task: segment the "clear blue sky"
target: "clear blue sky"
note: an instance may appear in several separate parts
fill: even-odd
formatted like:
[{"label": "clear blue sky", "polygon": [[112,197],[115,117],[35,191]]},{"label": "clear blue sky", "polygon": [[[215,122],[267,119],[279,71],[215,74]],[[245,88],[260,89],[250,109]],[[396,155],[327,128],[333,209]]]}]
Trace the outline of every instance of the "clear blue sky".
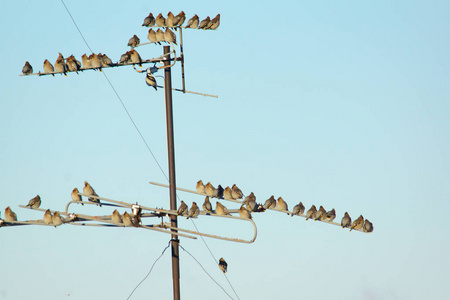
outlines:
[{"label": "clear blue sky", "polygon": [[[185,11],[188,18],[197,13],[202,18],[222,13],[219,31],[184,31],[187,90],[219,95],[219,99],[176,93],[174,97],[177,180],[179,187],[194,188],[198,179],[226,186],[235,183],[246,193],[253,191],[261,203],[272,195],[283,197],[291,207],[301,200],[308,207],[314,204],[336,209],[339,220],[347,210],[354,219],[361,214],[373,222],[376,230],[369,235],[271,212],[253,216],[259,228],[256,242],[249,245],[206,240],[216,258],[224,257],[229,265],[228,276],[241,299],[445,299],[450,266],[450,226],[446,220],[450,205],[450,124],[449,1],[224,1],[168,2],[130,1],[65,1],[94,52],[104,52],[116,61],[127,49],[128,39],[136,33],[144,43],[148,31],[140,26],[146,14]],[[168,190],[148,185],[148,181],[166,182],[165,178],[155,163],[102,74],[92,71],[66,76],[18,77],[27,59],[37,72],[46,58],[54,64],[59,52],[79,58],[89,52],[60,1],[40,2],[8,1],[0,12],[1,37],[0,110],[0,211],[10,205],[21,220],[42,218],[43,214],[18,208],[38,193],[43,199],[42,207],[63,210],[73,188],[88,180],[100,196],[157,207],[168,207]],[[168,242],[169,236],[145,230],[76,227],[67,225],[58,228],[31,226],[0,229],[0,299],[126,299]],[[167,169],[164,93],[145,86],[144,78],[129,67],[105,70],[163,168]],[[187,254],[181,251],[182,299],[229,299]],[[170,256],[168,251],[131,299],[172,299]],[[182,244],[230,294],[234,295],[202,241],[182,240]],[[196,222],[200,230],[249,238],[252,234],[250,225],[202,217]],[[162,47],[153,45],[137,49],[144,59],[161,55]],[[79,213],[110,214],[108,209],[76,207]],[[177,64],[173,73],[173,87],[181,87],[180,68]],[[179,193],[187,203],[203,201],[202,197]],[[181,226],[192,229],[190,221],[180,220]]]}]

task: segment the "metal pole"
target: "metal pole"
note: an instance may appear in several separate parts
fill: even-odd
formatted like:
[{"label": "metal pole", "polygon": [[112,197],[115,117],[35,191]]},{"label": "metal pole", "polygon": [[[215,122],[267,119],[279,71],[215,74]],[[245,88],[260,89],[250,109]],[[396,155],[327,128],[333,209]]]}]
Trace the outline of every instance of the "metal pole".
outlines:
[{"label": "metal pole", "polygon": [[[176,194],[175,165],[174,139],[173,120],[172,97],[171,72],[171,68],[167,67],[165,70],[165,93],[166,115],[167,137],[168,151],[169,173],[170,197],[170,209],[177,211]],[[179,258],[179,240],[177,236],[173,234],[171,239],[172,261],[173,290],[174,300],[180,300],[180,289]],[[165,58],[164,63],[165,67],[170,65],[170,46],[164,46],[164,52]],[[177,215],[170,215],[171,222],[171,226],[177,227]],[[172,230],[173,232],[177,232],[177,230]]]}]

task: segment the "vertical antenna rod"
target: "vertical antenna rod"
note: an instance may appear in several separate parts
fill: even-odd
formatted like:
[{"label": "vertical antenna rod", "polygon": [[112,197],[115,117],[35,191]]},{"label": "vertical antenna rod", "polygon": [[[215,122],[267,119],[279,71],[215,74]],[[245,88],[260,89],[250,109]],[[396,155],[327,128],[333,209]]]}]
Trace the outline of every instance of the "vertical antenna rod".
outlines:
[{"label": "vertical antenna rod", "polygon": [[182,87],[183,93],[186,93],[185,84],[184,64],[184,57],[183,46],[182,29],[183,28],[179,27],[180,33],[180,51],[181,61],[182,79]]},{"label": "vertical antenna rod", "polygon": [[[164,46],[164,51],[165,59],[164,63],[165,67],[165,84],[164,88],[165,92],[166,118],[168,151],[169,173],[170,197],[170,210],[177,210],[176,195],[175,164],[174,141],[173,119],[172,98],[171,71],[171,67],[168,66],[171,64],[170,57],[170,46]],[[174,300],[180,300],[180,289],[179,256],[179,240],[177,236],[173,234],[171,239],[172,257],[173,294],[174,296]],[[171,226],[177,227],[177,215],[171,215]],[[177,232],[176,230],[172,230],[173,232]]]}]

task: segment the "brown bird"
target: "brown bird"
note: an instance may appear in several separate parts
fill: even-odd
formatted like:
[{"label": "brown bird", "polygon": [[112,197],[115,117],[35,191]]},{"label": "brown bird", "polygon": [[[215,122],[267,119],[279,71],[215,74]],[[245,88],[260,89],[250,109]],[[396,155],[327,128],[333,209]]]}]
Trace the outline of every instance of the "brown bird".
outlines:
[{"label": "brown bird", "polygon": [[48,209],[47,209],[44,214],[43,220],[45,224],[49,225],[52,224],[52,214],[50,210]]},{"label": "brown bird", "polygon": [[129,39],[129,41],[127,45],[133,48],[140,44],[140,39],[135,35],[133,35],[133,37]]},{"label": "brown bird", "polygon": [[112,222],[116,225],[120,225],[123,224],[122,218],[120,214],[117,210],[118,209],[115,209],[112,214],[111,218]]},{"label": "brown bird", "polygon": [[208,29],[215,30],[219,27],[220,23],[220,14],[219,14],[214,18],[212,19],[205,29]]},{"label": "brown bird", "polygon": [[64,58],[60,52],[59,55],[55,63],[55,67],[54,68],[55,72],[63,74],[66,76],[67,76],[66,72],[68,71],[68,68],[65,62]]},{"label": "brown bird", "polygon": [[210,17],[208,16],[207,18],[201,21],[198,27],[198,29],[204,29],[209,25],[210,21]]},{"label": "brown bird", "polygon": [[216,205],[216,214],[219,215],[230,215],[231,217],[231,214],[229,213],[227,208],[219,202],[217,202]]},{"label": "brown bird", "polygon": [[60,215],[61,214],[57,211],[53,214],[52,218],[52,222],[56,229],[57,225],[58,226],[62,225],[64,222]]},{"label": "brown bird", "polygon": [[232,189],[231,191],[230,187],[226,187],[223,192],[223,198],[226,200],[233,200],[232,193]]},{"label": "brown bird", "polygon": [[242,199],[243,197],[243,192],[235,185],[237,184],[233,184],[232,189],[231,187],[232,195],[233,199]]},{"label": "brown bird", "polygon": [[323,216],[326,215],[326,212],[324,208],[322,207],[324,206],[320,206],[319,210],[316,211],[313,218],[315,221],[320,220],[322,220]]},{"label": "brown bird", "polygon": [[276,201],[273,195],[268,199],[266,200],[264,205],[264,209],[274,209],[276,206]]},{"label": "brown bird", "polygon": [[148,33],[147,37],[150,42],[153,43],[158,43],[159,45],[162,43],[158,42],[156,35],[156,33],[151,27],[148,32]]},{"label": "brown bird", "polygon": [[210,197],[213,197],[215,188],[214,187],[210,182],[208,182],[205,187],[205,194]]},{"label": "brown bird", "polygon": [[[90,184],[86,181],[85,180],[85,185],[83,189],[83,193],[88,196],[95,196],[98,197],[98,196],[95,191]],[[101,207],[100,200],[95,198],[90,198],[88,197],[88,200],[92,202],[100,204],[100,208]]]},{"label": "brown bird", "polygon": [[167,26],[165,24],[166,20],[165,19],[162,15],[162,13],[160,13],[156,18],[156,20],[155,21],[157,26],[159,27],[163,27]]},{"label": "brown bird", "polygon": [[157,42],[165,42],[165,38],[164,33],[159,27],[158,30],[156,32],[156,36]]},{"label": "brown bird", "polygon": [[174,15],[170,12],[169,12],[165,23],[167,27],[173,27],[174,25]]},{"label": "brown bird", "polygon": [[168,28],[166,28],[166,31],[164,33],[164,37],[166,42],[171,43],[175,43],[173,44],[177,45],[176,41],[176,37],[175,33]]},{"label": "brown bird", "polygon": [[30,200],[29,199],[29,203],[25,206],[28,207],[29,207],[33,209],[39,208],[41,204],[41,199],[39,195],[36,196]]},{"label": "brown bird", "polygon": [[327,212],[326,215],[325,221],[326,219],[327,221],[332,222],[336,217],[336,213],[334,207],[332,210]]},{"label": "brown bird", "polygon": [[[79,193],[79,190],[76,188],[75,187],[72,191],[71,196],[72,200],[75,201],[80,201],[81,203],[82,199],[81,195],[77,194]],[[83,202],[82,205],[84,206]]]},{"label": "brown bird", "polygon": [[201,194],[203,194],[201,195],[206,194],[205,191],[205,186],[202,181],[203,180],[199,180],[197,183],[196,188],[197,193]]},{"label": "brown bird", "polygon": [[[185,22],[186,17],[184,11],[182,11],[176,16],[175,17],[173,23],[173,25],[178,27],[183,25],[182,24]],[[175,29],[176,31],[176,28]]]},{"label": "brown bird", "polygon": [[364,223],[363,228],[364,232],[365,232],[369,233],[373,231],[373,225],[367,218]]},{"label": "brown bird", "polygon": [[85,54],[83,54],[82,57],[82,65],[84,69],[91,68],[91,63],[87,55]]},{"label": "brown bird", "polygon": [[[44,73],[51,73],[55,72],[54,69],[53,65],[46,59],[45,60],[43,65]],[[54,74],[51,75],[54,77]]]},{"label": "brown bird", "polygon": [[33,73],[33,69],[31,65],[27,60],[26,62],[22,69],[22,73],[25,75],[27,75]]},{"label": "brown bird", "polygon": [[187,213],[188,209],[188,208],[184,201],[181,201],[181,204],[178,209],[177,213],[179,216],[184,215]]},{"label": "brown bird", "polygon": [[69,71],[72,71],[77,73],[78,75],[78,72],[81,67],[81,65],[78,65],[77,61],[73,55],[71,55],[66,59],[66,63]]},{"label": "brown bird", "polygon": [[139,64],[137,65],[142,66],[141,62],[142,62],[141,58],[138,52],[134,49],[133,48],[130,52],[130,58],[132,63],[135,64]]},{"label": "brown bird", "polygon": [[144,26],[149,27],[154,25],[155,23],[155,19],[152,13],[150,13],[144,20],[142,26]]},{"label": "brown bird", "polygon": [[252,219],[252,217],[250,211],[245,208],[244,205],[242,205],[239,210],[239,214],[242,219]]},{"label": "brown bird", "polygon": [[210,201],[210,198],[207,196],[205,199],[205,200],[202,207],[203,207],[204,210],[210,213],[212,212],[212,205]]},{"label": "brown bird", "polygon": [[341,224],[342,228],[346,228],[347,226],[347,228],[351,226],[351,218],[348,213],[349,212],[345,212],[344,216],[341,221]]},{"label": "brown bird", "polygon": [[199,23],[199,18],[196,13],[191,19],[189,19],[187,24],[185,28],[197,29],[196,28],[198,27]]},{"label": "brown bird", "polygon": [[120,63],[124,64],[127,63],[128,63],[128,60],[129,62],[131,56],[129,51],[125,52],[127,53],[122,54],[120,59],[119,62]]},{"label": "brown bird", "polygon": [[197,218],[200,212],[199,208],[196,203],[197,202],[193,202],[191,208],[189,210],[187,218],[188,220],[191,216],[193,218]]},{"label": "brown bird", "polygon": [[295,206],[294,205],[293,211],[291,215],[291,217],[294,215],[300,215],[304,213],[305,209],[305,208],[302,202],[300,202],[300,203]]},{"label": "brown bird", "polygon": [[[288,211],[288,204],[284,201],[282,197],[279,197],[277,200],[276,209],[282,211]],[[289,213],[288,214],[289,216]]]},{"label": "brown bird", "polygon": [[133,226],[133,224],[132,217],[126,212],[124,212],[123,217],[122,216],[124,226],[127,227]]},{"label": "brown bird", "polygon": [[226,273],[227,271],[227,265],[226,261],[222,258],[220,258],[219,263],[219,265],[218,263],[220,269],[221,269],[223,273]]},{"label": "brown bird", "polygon": [[102,66],[104,67],[108,67],[113,66],[113,63],[111,59],[105,54],[104,53],[101,57]]},{"label": "brown bird", "polygon": [[350,231],[354,229],[356,230],[360,230],[363,226],[364,222],[364,219],[362,215],[359,215],[361,216],[357,218],[352,224]]},{"label": "brown bird", "polygon": [[16,213],[15,213],[11,210],[9,206],[7,208],[6,206],[5,213],[5,221],[8,222],[17,221],[17,217]]},{"label": "brown bird", "polygon": [[97,69],[101,72],[102,72],[102,64],[100,59],[97,54],[91,54],[89,57],[91,66],[92,68]]},{"label": "brown bird", "polygon": [[306,220],[307,220],[311,218],[313,218],[313,217],[317,210],[315,206],[316,205],[312,205],[312,207],[307,211],[306,216]]},{"label": "brown bird", "polygon": [[252,191],[251,194],[245,197],[244,202],[244,203],[249,210],[254,212],[257,205],[256,204],[256,197]]}]

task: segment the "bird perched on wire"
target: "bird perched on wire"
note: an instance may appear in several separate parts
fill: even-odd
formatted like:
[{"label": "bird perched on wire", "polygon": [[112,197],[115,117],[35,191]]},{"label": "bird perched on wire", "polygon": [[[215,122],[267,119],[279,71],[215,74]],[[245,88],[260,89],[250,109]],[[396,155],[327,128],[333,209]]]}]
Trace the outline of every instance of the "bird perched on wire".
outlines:
[{"label": "bird perched on wire", "polygon": [[210,213],[212,212],[212,205],[210,201],[210,199],[207,195],[205,199],[205,200],[202,207],[203,207],[204,210]]},{"label": "bird perched on wire", "polygon": [[223,273],[226,273],[227,271],[227,266],[228,266],[226,262],[223,258],[220,258],[219,263],[219,265],[218,263],[220,269],[221,269]]},{"label": "bird perched on wire", "polygon": [[252,217],[250,211],[245,208],[244,205],[242,205],[239,210],[239,214],[242,219],[252,219]]},{"label": "bird perched on wire", "polygon": [[93,53],[89,57],[90,63],[92,68],[97,69],[101,72],[102,72],[102,64],[98,55]]},{"label": "bird perched on wire", "polygon": [[256,205],[256,197],[252,191],[250,194],[251,195],[246,196],[244,200],[244,203],[249,210],[251,211],[255,211]]},{"label": "bird perched on wire", "polygon": [[324,206],[320,206],[319,210],[316,211],[313,218],[315,221],[320,220],[322,220],[323,216],[326,215],[326,212],[324,208],[322,207]]},{"label": "bird perched on wire", "polygon": [[176,16],[175,17],[173,23],[173,24],[175,28],[176,31],[177,29],[176,27],[182,26],[182,25],[185,21],[186,17],[184,11],[182,11]]},{"label": "bird perched on wire", "polygon": [[101,57],[102,66],[104,67],[108,67],[113,66],[113,63],[111,59],[105,54],[104,53]]},{"label": "bird perched on wire", "polygon": [[69,71],[72,71],[77,73],[77,75],[81,67],[81,63],[79,66],[78,62],[73,55],[71,55],[66,59],[66,63]]},{"label": "bird perched on wire", "polygon": [[220,23],[220,15],[219,13],[216,17],[211,20],[205,29],[208,29],[215,30],[219,27]]},{"label": "bird perched on wire", "polygon": [[187,218],[188,220],[191,216],[193,218],[197,218],[200,212],[199,208],[196,203],[197,202],[193,202],[191,208],[189,210]]},{"label": "bird perched on wire", "polygon": [[157,83],[155,78],[152,74],[150,68],[147,68],[145,81],[148,86],[152,86],[156,91],[157,89]]},{"label": "bird perched on wire", "polygon": [[187,213],[188,209],[188,207],[184,201],[181,201],[181,203],[177,211],[177,213],[179,216],[184,215]]},{"label": "bird perched on wire", "polygon": [[264,205],[264,209],[270,209],[268,208],[274,209],[276,206],[276,201],[273,195],[268,199],[266,200]]},{"label": "bird perched on wire", "polygon": [[341,224],[342,228],[346,228],[347,226],[347,228],[351,226],[351,218],[348,213],[349,212],[345,212],[344,216],[341,221]]},{"label": "bird perched on wire", "polygon": [[68,71],[68,68],[65,62],[64,58],[60,52],[59,55],[55,63],[55,67],[54,68],[55,72],[57,72],[65,75],[66,76],[67,76],[66,72]]},{"label": "bird perched on wire", "polygon": [[166,20],[165,25],[168,27],[173,27],[174,25],[174,15],[170,12],[169,12],[167,17]]},{"label": "bird perched on wire", "polygon": [[120,214],[117,210],[118,209],[115,209],[112,214],[111,218],[112,222],[116,225],[122,225],[123,223],[122,218]]},{"label": "bird perched on wire", "polygon": [[155,23],[155,19],[152,13],[150,13],[144,20],[142,26],[144,26],[149,27],[154,25]]},{"label": "bird perched on wire", "polygon": [[207,25],[208,26],[210,22],[210,18],[208,15],[208,17],[201,21],[198,27],[198,29],[206,29]]},{"label": "bird perched on wire", "polygon": [[223,198],[226,200],[233,200],[232,193],[232,191],[230,187],[226,187],[223,192]]},{"label": "bird perched on wire", "polygon": [[312,205],[312,207],[307,211],[306,216],[306,220],[307,220],[314,217],[314,213],[315,214],[317,210],[315,206],[316,205]]},{"label": "bird perched on wire", "polygon": [[5,221],[8,222],[17,221],[17,217],[16,213],[15,213],[11,210],[9,206],[7,208],[6,206],[5,213]]},{"label": "bird perched on wire", "polygon": [[[54,72],[54,68],[52,64],[46,59],[45,60],[43,64],[44,73],[52,73]],[[54,74],[51,75],[54,77]]]},{"label": "bird perched on wire", "polygon": [[216,202],[216,214],[219,215],[230,215],[231,217],[231,214],[229,213],[227,208],[219,202]]},{"label": "bird perched on wire", "polygon": [[334,207],[332,210],[327,212],[325,216],[325,220],[331,222],[336,218],[336,213]]},{"label": "bird perched on wire", "polygon": [[165,27],[166,25],[166,21],[164,17],[163,18],[162,13],[160,13],[156,18],[155,22],[158,27]]},{"label": "bird perched on wire", "polygon": [[126,63],[130,60],[130,53],[128,50],[126,53],[122,54],[120,58],[119,63],[125,64]]},{"label": "bird perched on wire", "polygon": [[176,37],[175,33],[168,28],[166,28],[166,31],[164,33],[164,37],[166,42],[171,43],[175,43],[173,44],[177,45],[176,41]]},{"label": "bird perched on wire", "polygon": [[82,55],[82,65],[84,69],[92,68],[91,67],[91,63],[87,55],[86,54],[86,53]]},{"label": "bird perched on wire", "polygon": [[86,181],[85,181],[84,185],[85,185],[83,189],[83,193],[88,196],[88,199],[89,201],[100,204],[100,208],[101,207],[100,200],[95,198],[90,198],[89,196],[94,196],[98,197],[98,196],[95,191],[90,184]]},{"label": "bird perched on wire", "polygon": [[369,233],[373,231],[373,225],[367,218],[364,223],[363,228],[364,232],[365,232]]},{"label": "bird perched on wire", "polygon": [[29,203],[25,206],[28,207],[29,207],[33,209],[39,208],[41,204],[41,199],[39,195],[36,196],[30,200],[29,199]]},{"label": "bird perched on wire", "polygon": [[[288,211],[288,204],[284,201],[282,197],[279,197],[277,200],[276,209],[282,211]],[[288,214],[289,216],[289,213]]]},{"label": "bird perched on wire", "polygon": [[53,214],[52,219],[52,223],[55,227],[56,228],[58,226],[62,225],[64,223],[62,218],[61,217],[59,212],[57,211]]},{"label": "bird perched on wire", "polygon": [[196,185],[196,189],[197,193],[202,194],[206,194],[205,191],[205,186],[202,181],[203,180],[199,180]]},{"label": "bird perched on wire", "polygon": [[222,199],[224,198],[223,195],[224,191],[223,187],[219,184],[217,190],[217,197],[218,199]]},{"label": "bird perched on wire", "polygon": [[151,27],[148,32],[148,33],[147,37],[150,42],[153,43],[158,43],[160,46],[161,44],[162,43],[158,42],[156,35],[156,33]]},{"label": "bird perched on wire", "polygon": [[128,43],[127,46],[129,46],[133,48],[140,44],[140,40],[136,35],[132,35],[134,36],[130,38]]},{"label": "bird perched on wire", "polygon": [[300,203],[295,206],[294,205],[293,211],[291,215],[291,217],[294,215],[300,215],[304,213],[305,209],[305,208],[302,202],[300,202]]},{"label": "bird perched on wire", "polygon": [[135,64],[139,64],[137,65],[142,66],[141,62],[142,62],[141,58],[138,52],[134,49],[133,48],[130,52],[130,58],[132,63]]},{"label": "bird perched on wire", "polygon": [[210,197],[213,197],[214,195],[215,188],[214,187],[209,181],[205,186],[205,194]]},{"label": "bird perched on wire", "polygon": [[192,18],[188,20],[186,27],[187,28],[195,29],[198,28],[199,22],[199,18],[197,14],[195,14]]},{"label": "bird perched on wire", "polygon": [[133,223],[132,218],[128,212],[124,212],[123,217],[122,216],[124,226],[127,227],[133,226]]},{"label": "bird perched on wire", "polygon": [[242,199],[243,197],[243,192],[235,185],[237,184],[233,184],[232,189],[231,187],[232,193],[233,200],[234,199]]},{"label": "bird perched on wire", "polygon": [[48,225],[52,224],[52,214],[50,210],[48,209],[47,209],[44,214],[43,219],[44,223]]},{"label": "bird perched on wire", "polygon": [[33,69],[31,65],[27,60],[26,62],[22,69],[22,73],[25,75],[29,75],[29,74],[33,73]]},{"label": "bird perched on wire", "polygon": [[157,42],[165,42],[165,38],[164,33],[159,27],[158,30],[157,30],[155,35],[156,35]]},{"label": "bird perched on wire", "polygon": [[363,227],[364,222],[364,218],[361,214],[352,224],[350,231],[354,230],[352,229],[359,230]]},{"label": "bird perched on wire", "polygon": [[[71,196],[72,200],[75,201],[80,201],[81,203],[82,199],[81,195],[79,195],[79,190],[76,188],[75,187],[72,191]],[[82,205],[84,206],[83,202]]]}]

